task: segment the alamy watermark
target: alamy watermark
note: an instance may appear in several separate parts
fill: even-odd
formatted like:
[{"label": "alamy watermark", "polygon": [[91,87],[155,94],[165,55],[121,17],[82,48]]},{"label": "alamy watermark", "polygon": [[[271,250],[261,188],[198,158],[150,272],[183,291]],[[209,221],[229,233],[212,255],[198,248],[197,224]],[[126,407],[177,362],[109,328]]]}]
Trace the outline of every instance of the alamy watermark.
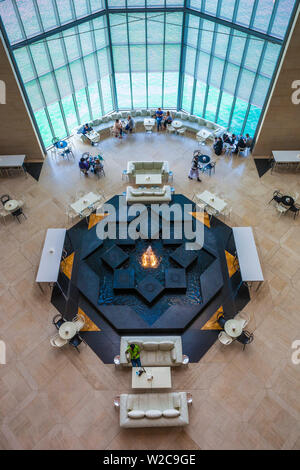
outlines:
[{"label": "alamy watermark", "polygon": [[0,365],[5,365],[6,363],[6,345],[4,341],[2,340],[0,340]]},{"label": "alamy watermark", "polygon": [[292,94],[291,99],[293,104],[295,105],[299,105],[300,103],[300,80],[294,80],[291,86],[292,89],[296,89],[295,90]]},{"label": "alamy watermark", "polygon": [[[199,208],[193,209],[193,204],[151,204],[150,209],[150,215],[146,205],[139,203],[128,206],[126,200],[126,196],[119,196],[119,202],[118,217],[114,205],[106,203],[101,207],[101,212],[108,215],[98,223],[96,231],[98,238],[104,240],[108,238],[114,240],[116,239],[125,240],[129,238],[133,240],[142,239],[159,239],[161,234],[161,239],[166,240],[171,238],[175,240],[185,240],[185,250],[198,250],[202,249],[204,242],[204,225],[201,221],[201,216],[198,217],[199,212]],[[119,229],[117,238],[117,225]]]},{"label": "alamy watermark", "polygon": [[291,359],[293,364],[296,365],[300,365],[300,340],[294,340],[292,344],[291,348],[296,350],[292,353]]},{"label": "alamy watermark", "polygon": [[6,85],[4,81],[2,80],[0,80],[0,104],[6,104]]}]

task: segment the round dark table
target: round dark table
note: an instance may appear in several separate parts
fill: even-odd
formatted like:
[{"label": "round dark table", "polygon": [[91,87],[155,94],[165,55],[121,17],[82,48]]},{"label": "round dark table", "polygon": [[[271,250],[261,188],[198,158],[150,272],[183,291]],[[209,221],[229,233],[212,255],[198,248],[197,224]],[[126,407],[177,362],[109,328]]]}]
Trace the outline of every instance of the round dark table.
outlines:
[{"label": "round dark table", "polygon": [[286,195],[281,198],[281,203],[286,206],[290,207],[294,205],[294,199],[290,196]]},{"label": "round dark table", "polygon": [[201,163],[206,164],[210,162],[211,158],[209,156],[205,155],[202,155],[198,157],[198,161]]},{"label": "round dark table", "polygon": [[55,144],[56,148],[61,149],[66,148],[68,144],[67,143],[67,142],[62,140],[60,141]]}]

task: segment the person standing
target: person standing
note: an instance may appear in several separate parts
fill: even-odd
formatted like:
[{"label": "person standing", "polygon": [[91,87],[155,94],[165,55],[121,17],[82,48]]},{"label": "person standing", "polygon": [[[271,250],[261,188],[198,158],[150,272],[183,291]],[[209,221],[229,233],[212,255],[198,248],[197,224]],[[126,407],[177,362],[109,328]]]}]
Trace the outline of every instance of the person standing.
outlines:
[{"label": "person standing", "polygon": [[198,178],[196,179],[198,180],[196,181],[201,182],[201,180],[199,177],[198,158],[196,155],[193,157],[192,164],[188,177],[190,179]]},{"label": "person standing", "polygon": [[162,123],[163,116],[163,112],[160,107],[159,109],[158,107],[158,110],[156,112],[157,131],[159,131],[160,128]]},{"label": "person standing", "polygon": [[123,134],[122,123],[118,120],[120,119],[116,119],[114,126],[114,131],[116,139],[117,138],[120,137],[118,138],[122,139],[122,132]]}]

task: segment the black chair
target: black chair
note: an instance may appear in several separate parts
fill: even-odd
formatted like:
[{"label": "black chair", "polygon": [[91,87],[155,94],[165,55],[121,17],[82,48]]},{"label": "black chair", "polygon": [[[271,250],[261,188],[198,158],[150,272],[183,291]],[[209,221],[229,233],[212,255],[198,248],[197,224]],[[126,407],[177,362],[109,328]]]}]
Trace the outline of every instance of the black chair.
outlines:
[{"label": "black chair", "polygon": [[288,211],[289,212],[293,213],[294,215],[294,219],[299,215],[300,207],[300,205],[299,204],[295,204],[289,208]]},{"label": "black chair", "polygon": [[82,342],[82,340],[78,334],[76,334],[73,338],[69,340],[69,344],[71,344],[78,352],[79,353],[80,353],[80,349],[79,351],[78,347]]},{"label": "black chair", "polygon": [[2,195],[0,198],[2,205],[4,206],[6,203],[7,202],[11,199],[9,195]]},{"label": "black chair", "polygon": [[23,212],[22,208],[18,208],[16,211],[12,212],[12,215],[17,218],[18,222],[21,223],[19,219],[19,217],[22,215],[26,220],[27,218]]},{"label": "black chair", "polygon": [[273,193],[273,197],[272,198],[269,202],[268,204],[270,204],[273,200],[277,202],[278,203],[280,203],[283,196],[283,195],[279,190],[275,190]]},{"label": "black chair", "polygon": [[55,326],[58,330],[62,324],[66,322],[65,321],[62,316],[61,314],[58,314],[54,316],[52,322]]},{"label": "black chair", "polygon": [[212,169],[215,174],[215,166],[216,166],[215,162],[211,162],[207,164],[201,168],[202,173],[207,172],[209,173],[209,176],[211,176]]},{"label": "black chair", "polygon": [[246,345],[252,343],[254,339],[254,335],[248,331],[246,330],[244,330],[240,336],[236,338],[237,341],[244,345],[243,347],[243,351],[245,349]]},{"label": "black chair", "polygon": [[223,313],[219,313],[217,319],[217,321],[221,328],[224,329],[225,324],[227,320],[225,320],[224,315]]}]

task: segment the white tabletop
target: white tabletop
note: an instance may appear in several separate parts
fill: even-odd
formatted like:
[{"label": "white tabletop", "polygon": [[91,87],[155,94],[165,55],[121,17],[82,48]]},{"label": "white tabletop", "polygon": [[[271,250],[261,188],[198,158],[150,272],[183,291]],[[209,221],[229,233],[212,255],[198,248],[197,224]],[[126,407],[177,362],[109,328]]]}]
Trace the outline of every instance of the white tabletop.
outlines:
[{"label": "white tabletop", "polygon": [[90,206],[94,204],[99,201],[100,201],[101,197],[98,195],[92,192],[90,192],[69,206],[78,214],[79,214],[81,213]]},{"label": "white tabletop", "polygon": [[225,322],[224,328],[225,332],[231,337],[235,338],[241,335],[243,330],[243,322],[240,320],[238,320],[232,319]]},{"label": "white tabletop", "polygon": [[294,151],[272,151],[275,161],[279,163],[284,163],[288,162],[293,163],[300,163],[300,150],[296,150]]},{"label": "white tabletop", "polygon": [[[170,388],[172,387],[171,380],[171,367],[145,367],[146,373],[144,372],[140,377],[135,373],[140,369],[132,366],[132,388],[149,389]],[[153,379],[148,381],[147,374],[153,375]]]},{"label": "white tabletop", "polygon": [[233,232],[240,268],[241,272],[242,280],[248,282],[263,281],[264,279],[261,267],[253,234],[252,227],[234,227]]},{"label": "white tabletop", "polygon": [[136,184],[141,185],[141,184],[148,185],[156,184],[160,185],[162,182],[162,175],[157,173],[158,174],[137,174],[136,177]]},{"label": "white tabletop", "polygon": [[56,282],[58,277],[59,270],[62,252],[66,233],[66,229],[48,229],[47,232],[41,257],[38,271],[36,279],[36,282]]},{"label": "white tabletop", "polygon": [[16,200],[9,200],[9,201],[5,203],[4,208],[7,212],[11,212],[17,210],[19,206],[19,202]]},{"label": "white tabletop", "polygon": [[177,129],[178,128],[182,127],[182,122],[179,120],[173,120],[171,124],[173,127]]},{"label": "white tabletop", "polygon": [[23,165],[25,157],[25,155],[0,155],[0,167],[20,167]]},{"label": "white tabletop", "polygon": [[206,139],[213,133],[206,129],[201,129],[197,134],[197,136],[199,136],[205,139]]},{"label": "white tabletop", "polygon": [[86,133],[85,135],[91,140],[93,140],[99,138],[99,134],[94,130],[91,131]]},{"label": "white tabletop", "polygon": [[59,336],[63,339],[67,339],[67,340],[71,339],[75,336],[77,332],[76,325],[72,322],[65,322],[60,326],[59,331]]},{"label": "white tabletop", "polygon": [[145,118],[144,121],[144,125],[149,126],[154,126],[155,122],[156,121],[152,118]]},{"label": "white tabletop", "polygon": [[206,190],[202,193],[196,196],[208,205],[220,213],[226,208],[227,204],[225,201]]}]

